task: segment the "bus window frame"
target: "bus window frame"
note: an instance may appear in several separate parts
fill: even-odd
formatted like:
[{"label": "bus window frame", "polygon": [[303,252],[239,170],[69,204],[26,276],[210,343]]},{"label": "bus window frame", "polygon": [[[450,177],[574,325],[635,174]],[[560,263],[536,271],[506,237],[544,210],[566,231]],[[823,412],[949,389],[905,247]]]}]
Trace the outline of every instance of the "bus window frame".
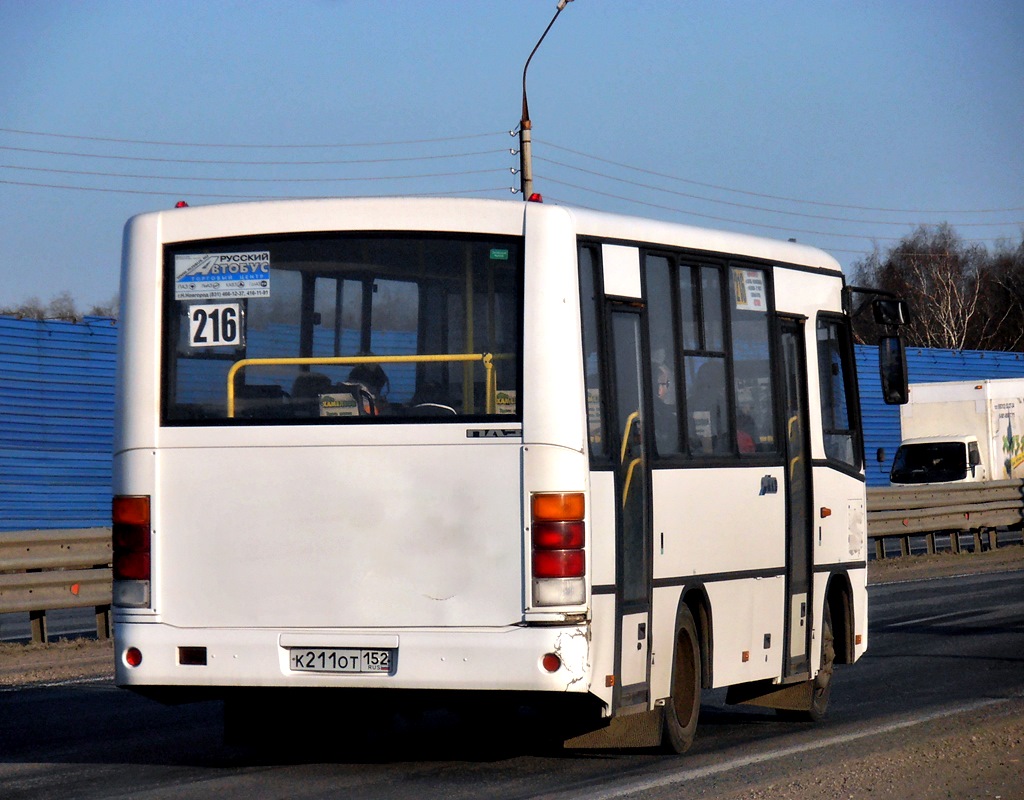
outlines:
[{"label": "bus window frame", "polygon": [[[159,426],[163,428],[201,427],[224,427],[337,426],[378,424],[425,424],[508,423],[517,425],[523,423],[523,407],[525,324],[525,247],[522,235],[470,233],[457,231],[380,230],[306,230],[162,242],[160,258],[161,292],[159,358]],[[264,246],[304,239],[329,240],[354,239],[407,240],[424,242],[434,240],[453,243],[507,242],[514,247],[515,311],[516,370],[515,381],[517,401],[515,414],[489,414],[481,410],[454,415],[434,416],[327,417],[294,419],[269,417],[250,419],[226,415],[207,418],[172,417],[169,412],[176,402],[177,368],[170,365],[171,361],[178,358],[181,332],[180,307],[174,295],[173,255],[192,249],[211,249],[215,252],[222,248]],[[316,273],[293,270],[300,280],[298,358],[309,358],[313,345]],[[233,363],[244,360],[237,353],[247,353],[247,345],[230,352],[206,352],[192,358],[224,361]],[[392,275],[355,270],[344,277],[363,283],[373,277],[395,279]],[[372,315],[366,315],[366,295],[365,290],[360,325],[372,324]],[[364,341],[367,332],[360,329],[360,340]],[[236,300],[246,306],[248,298]],[[503,354],[491,353],[498,361]],[[417,330],[417,342],[422,334]]]},{"label": "bus window frame", "polygon": [[[815,356],[819,387],[820,430],[825,465],[849,475],[862,478],[866,464],[859,392],[859,383],[857,379],[852,322],[848,316],[838,312],[818,311],[814,320]],[[852,464],[830,456],[825,444],[826,436],[831,432],[844,432],[848,429],[827,429],[825,423],[824,406],[826,398],[825,388],[822,384],[820,354],[817,333],[822,322],[836,323],[841,331],[845,332],[838,341],[841,361],[844,368],[844,385],[850,426],[849,431],[852,435],[852,453],[857,463]]]}]

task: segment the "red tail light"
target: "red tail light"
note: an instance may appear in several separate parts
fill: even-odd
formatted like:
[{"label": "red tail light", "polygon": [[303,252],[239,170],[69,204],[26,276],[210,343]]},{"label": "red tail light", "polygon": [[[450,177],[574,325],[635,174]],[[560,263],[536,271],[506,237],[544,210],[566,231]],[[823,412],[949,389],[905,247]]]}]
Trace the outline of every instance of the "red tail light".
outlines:
[{"label": "red tail light", "polygon": [[534,581],[534,602],[538,605],[572,605],[584,602],[585,594],[584,576],[586,572],[585,545],[585,501],[583,493],[545,493],[533,495],[531,499],[532,574]]},{"label": "red tail light", "polygon": [[582,577],[585,573],[585,565],[584,554],[582,550],[564,550],[542,551],[535,550],[533,554],[533,574],[535,578],[555,578]]},{"label": "red tail light", "polygon": [[151,571],[150,558],[150,539],[151,533],[150,500],[149,496],[114,496],[112,512],[113,522],[113,579],[118,580],[149,580]]}]

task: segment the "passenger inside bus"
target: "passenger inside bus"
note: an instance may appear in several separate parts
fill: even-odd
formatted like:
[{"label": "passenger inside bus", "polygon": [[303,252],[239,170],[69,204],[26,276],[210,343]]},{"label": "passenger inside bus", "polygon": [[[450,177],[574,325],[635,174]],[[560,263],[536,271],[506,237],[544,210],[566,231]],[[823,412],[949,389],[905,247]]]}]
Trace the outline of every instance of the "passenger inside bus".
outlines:
[{"label": "passenger inside bus", "polygon": [[379,364],[367,363],[355,365],[350,372],[348,378],[348,382],[359,384],[369,396],[368,400],[364,400],[364,404],[368,406],[363,411],[369,415],[380,415],[387,404],[387,396],[390,383],[386,374]]},{"label": "passenger inside bus", "polygon": [[700,365],[692,385],[687,386],[687,407],[689,415],[689,432],[691,453],[705,455],[710,454],[729,453],[731,445],[726,435],[728,430],[724,360],[720,358],[710,358]]},{"label": "passenger inside bus", "polygon": [[654,428],[656,444],[658,453],[664,455],[678,452],[678,430],[676,396],[672,371],[663,363],[655,364],[656,378],[654,412]]},{"label": "passenger inside bus", "polygon": [[756,440],[754,436],[755,428],[755,424],[751,416],[747,413],[740,411],[737,415],[737,443],[738,449],[741,454],[747,454],[756,452]]}]

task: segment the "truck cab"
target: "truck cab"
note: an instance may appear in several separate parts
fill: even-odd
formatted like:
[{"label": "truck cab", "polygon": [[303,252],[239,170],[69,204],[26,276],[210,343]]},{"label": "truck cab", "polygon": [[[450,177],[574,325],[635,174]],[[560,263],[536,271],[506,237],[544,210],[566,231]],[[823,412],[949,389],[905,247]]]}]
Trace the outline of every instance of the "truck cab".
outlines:
[{"label": "truck cab", "polygon": [[890,475],[890,483],[894,486],[929,484],[968,483],[984,481],[988,477],[982,460],[977,436],[972,435],[934,436],[905,439],[900,445],[896,453]]}]

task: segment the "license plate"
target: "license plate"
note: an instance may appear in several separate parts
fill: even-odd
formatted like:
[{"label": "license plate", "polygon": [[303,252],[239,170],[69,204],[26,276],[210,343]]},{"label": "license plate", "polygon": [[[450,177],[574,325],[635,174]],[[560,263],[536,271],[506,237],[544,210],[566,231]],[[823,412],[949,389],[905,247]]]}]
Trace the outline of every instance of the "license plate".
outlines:
[{"label": "license plate", "polygon": [[392,650],[384,649],[290,648],[289,652],[290,670],[297,671],[357,673],[387,673],[391,672]]}]

